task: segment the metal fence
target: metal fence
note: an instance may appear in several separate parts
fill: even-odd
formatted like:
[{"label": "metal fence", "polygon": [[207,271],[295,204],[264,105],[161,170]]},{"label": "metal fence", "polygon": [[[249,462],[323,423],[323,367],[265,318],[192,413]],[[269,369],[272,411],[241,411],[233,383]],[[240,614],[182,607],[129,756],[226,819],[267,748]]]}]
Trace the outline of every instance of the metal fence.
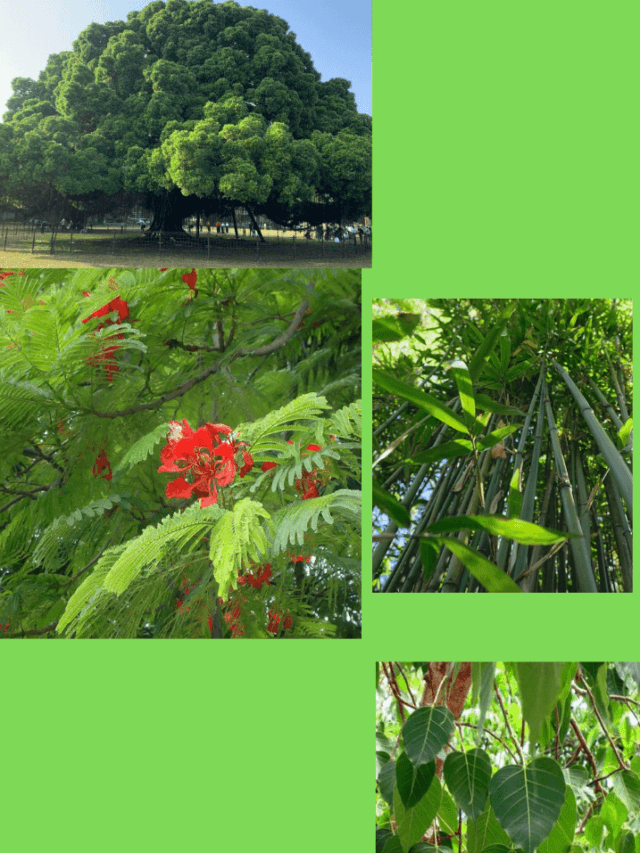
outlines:
[{"label": "metal fence", "polygon": [[237,259],[292,262],[326,259],[333,261],[348,260],[358,257],[362,261],[372,250],[370,234],[355,233],[341,239],[309,238],[300,235],[267,237],[263,243],[258,236],[236,238],[234,234],[200,233],[198,238],[187,234],[165,233],[146,234],[124,228],[97,228],[86,233],[45,229],[18,222],[3,224],[0,234],[0,245],[4,251],[12,251],[64,255],[125,255],[138,254],[143,257],[161,260],[164,255],[196,255],[208,261],[229,261],[231,266]]}]

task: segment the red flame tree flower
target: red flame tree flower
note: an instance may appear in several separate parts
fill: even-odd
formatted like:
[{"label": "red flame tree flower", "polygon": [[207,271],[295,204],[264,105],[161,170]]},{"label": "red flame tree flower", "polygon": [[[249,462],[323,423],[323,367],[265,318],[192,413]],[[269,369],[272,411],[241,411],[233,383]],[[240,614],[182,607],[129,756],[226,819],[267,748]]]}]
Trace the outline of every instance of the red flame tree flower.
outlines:
[{"label": "red flame tree flower", "polygon": [[159,472],[181,473],[180,477],[167,484],[166,494],[168,498],[184,498],[199,497],[201,509],[218,502],[218,488],[230,485],[238,472],[241,478],[251,471],[254,458],[244,448],[247,444],[234,438],[231,427],[223,424],[207,423],[194,432],[185,418],[181,424],[176,421],[171,421],[166,445],[161,452],[162,465],[158,468]]},{"label": "red flame tree flower", "polygon": [[[114,324],[109,315],[113,312],[117,312],[118,316],[114,323],[118,325],[129,318],[129,308],[127,302],[118,296],[82,320],[83,325],[94,318],[107,317],[105,321],[97,326],[95,331],[99,331],[104,328]],[[116,345],[107,345],[96,355],[88,359],[88,364],[96,364],[104,362],[107,380],[112,382],[114,373],[119,372],[119,367],[114,358],[115,352],[120,348]],[[109,339],[124,339],[123,333],[109,337]],[[89,292],[83,291],[83,295],[90,296]]]}]

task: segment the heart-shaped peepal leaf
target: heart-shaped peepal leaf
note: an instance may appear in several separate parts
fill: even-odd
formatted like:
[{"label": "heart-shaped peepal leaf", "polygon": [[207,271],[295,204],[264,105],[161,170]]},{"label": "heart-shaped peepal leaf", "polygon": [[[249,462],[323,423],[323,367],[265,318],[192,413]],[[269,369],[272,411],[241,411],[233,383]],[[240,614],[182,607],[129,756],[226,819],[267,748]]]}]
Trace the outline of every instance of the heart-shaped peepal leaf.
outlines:
[{"label": "heart-shaped peepal leaf", "polygon": [[438,811],[442,796],[442,786],[435,775],[426,794],[413,808],[406,809],[403,804],[397,786],[394,791],[394,812],[403,849],[407,853],[412,845],[420,841],[424,833],[433,821]]},{"label": "heart-shaped peepal leaf", "polygon": [[534,760],[526,767],[512,765],[501,768],[492,778],[489,788],[491,804],[498,821],[516,846],[522,848],[527,853],[533,853],[536,849],[550,834],[562,810],[565,800],[565,792],[566,786],[561,768],[552,758],[542,757]]},{"label": "heart-shaped peepal leaf", "polygon": [[507,846],[510,850],[511,846],[509,837],[497,821],[489,800],[488,800],[479,818],[467,820],[467,853],[482,853],[490,844],[501,844]]},{"label": "heart-shaped peepal leaf", "polygon": [[402,732],[405,751],[414,767],[418,767],[433,760],[448,742],[455,732],[455,722],[451,711],[444,706],[418,708],[404,724]]},{"label": "heart-shaped peepal leaf", "polygon": [[444,763],[444,779],[458,807],[462,809],[469,818],[474,818],[480,815],[486,802],[492,769],[489,757],[482,749],[476,748],[464,753],[456,751],[449,754]]},{"label": "heart-shaped peepal leaf", "polygon": [[576,799],[571,787],[567,784],[564,805],[559,818],[549,836],[539,847],[537,853],[565,853],[570,850],[575,833],[576,821]]},{"label": "heart-shaped peepal leaf", "polygon": [[427,792],[435,773],[435,760],[415,768],[406,754],[402,752],[396,763],[396,780],[401,799],[406,808],[411,808],[417,804]]}]

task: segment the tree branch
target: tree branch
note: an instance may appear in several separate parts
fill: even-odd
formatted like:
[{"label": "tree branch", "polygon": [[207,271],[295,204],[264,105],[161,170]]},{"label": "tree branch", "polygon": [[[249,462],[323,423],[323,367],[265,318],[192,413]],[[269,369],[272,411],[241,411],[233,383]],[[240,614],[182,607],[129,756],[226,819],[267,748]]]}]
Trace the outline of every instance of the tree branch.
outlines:
[{"label": "tree branch", "polygon": [[287,329],[271,343],[258,348],[237,351],[234,355],[232,360],[239,357],[253,357],[267,355],[281,348],[292,339],[306,312],[309,307],[309,303],[306,299],[301,304],[295,313]]},{"label": "tree branch", "polygon": [[[145,410],[155,409],[167,402],[183,395],[192,388],[220,369],[220,365],[216,363],[208,368],[198,375],[187,381],[173,391],[163,395],[155,401],[115,412],[102,412],[96,411],[92,412],[95,416],[110,419],[130,415]],[[271,343],[254,349],[240,350],[233,355],[231,360],[242,357],[253,357],[267,355],[281,348],[292,339],[309,306],[309,302],[305,299],[295,313],[288,328]]]}]

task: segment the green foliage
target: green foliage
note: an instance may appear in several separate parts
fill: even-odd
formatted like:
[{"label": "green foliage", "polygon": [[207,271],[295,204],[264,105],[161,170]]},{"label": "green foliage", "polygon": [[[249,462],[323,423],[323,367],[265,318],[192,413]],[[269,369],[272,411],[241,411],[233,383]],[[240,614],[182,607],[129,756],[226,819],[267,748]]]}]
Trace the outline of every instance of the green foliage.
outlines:
[{"label": "green foliage", "polygon": [[151,3],[123,21],[90,25],[74,40],[72,51],[52,55],[37,81],[17,77],[4,119],[0,175],[8,196],[55,216],[120,208],[124,190],[135,194],[155,211],[154,227],[170,231],[180,229],[183,218],[199,211],[223,211],[240,204],[251,205],[277,221],[322,222],[371,211],[371,118],[358,114],[348,81],[339,78],[322,82],[309,56],[296,42],[285,21],[262,10],[231,3]]},{"label": "green foliage", "polygon": [[[473,527],[467,544],[526,592],[632,592],[633,582],[632,555],[632,313],[630,300],[592,299],[542,300],[431,299],[427,300],[374,300],[374,328],[393,320],[399,310],[421,317],[419,326],[402,338],[384,342],[378,334],[373,349],[373,421],[375,484],[405,506],[412,522],[409,531],[398,531],[398,516],[379,502],[374,510],[374,534],[380,534],[373,556],[374,588],[384,592],[483,592],[489,590],[468,562],[461,571],[457,554],[441,559],[428,579],[415,572],[420,533],[428,528],[441,532],[440,523],[453,525],[472,515],[531,525],[529,542],[511,536],[508,528]],[[566,548],[548,541],[545,530],[568,530]]]},{"label": "green foliage", "polygon": [[268,541],[260,522],[261,517],[270,521],[269,514],[261,504],[245,498],[239,501],[231,511],[224,512],[214,527],[211,535],[209,554],[213,567],[214,576],[219,585],[219,594],[223,599],[227,598],[230,586],[237,589],[237,577],[243,566],[253,562],[260,563],[268,551]]},{"label": "green foliage", "polygon": [[[360,622],[360,493],[352,484],[360,480],[360,280],[357,271],[197,270],[197,298],[177,271],[137,270],[32,271],[3,279],[0,288],[0,350],[7,354],[0,370],[0,412],[4,453],[0,463],[0,624],[11,626],[0,638],[57,636],[135,638],[210,637],[209,616],[220,637],[230,636],[229,614],[239,599],[245,637],[269,637],[270,610],[290,619],[277,637],[358,637]],[[253,467],[218,490],[217,503],[201,509],[199,496],[168,498],[167,488],[192,470],[162,471],[160,453],[185,419],[194,430],[208,422],[231,426],[238,451],[252,454]],[[296,480],[306,476],[322,485],[322,496],[305,500]],[[89,317],[117,297],[127,302],[128,314],[121,323],[117,309]],[[246,582],[269,562],[271,578],[255,587]]]},{"label": "green foliage", "polygon": [[[580,679],[591,665],[571,663],[502,663],[444,664],[385,662],[377,689],[376,750],[378,791],[376,839],[400,853],[408,853],[427,843],[459,853],[506,853],[513,850],[542,853],[633,849],[640,830],[640,735],[637,724],[639,686],[633,677],[626,684],[620,679],[626,664],[596,664],[596,671],[605,668],[608,695],[612,710],[610,724],[603,723],[593,696],[585,692]],[[556,699],[569,702],[572,727],[557,729]],[[520,731],[524,720],[530,721],[531,757],[526,760]],[[546,725],[554,730],[548,746],[544,733]],[[626,741],[622,734],[633,729],[633,738]],[[455,707],[456,719],[447,703]]]}]

